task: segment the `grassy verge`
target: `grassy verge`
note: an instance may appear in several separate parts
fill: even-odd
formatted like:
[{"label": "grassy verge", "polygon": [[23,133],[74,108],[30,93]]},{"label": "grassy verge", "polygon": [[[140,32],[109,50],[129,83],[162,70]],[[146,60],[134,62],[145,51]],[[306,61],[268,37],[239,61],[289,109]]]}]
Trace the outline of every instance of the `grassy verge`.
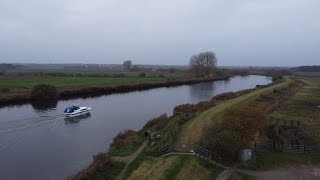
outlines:
[{"label": "grassy verge", "polygon": [[249,169],[254,170],[268,170],[274,168],[286,166],[301,165],[319,164],[320,160],[320,155],[313,155],[299,154],[291,153],[271,152],[260,152],[262,153],[257,153],[253,158],[253,159],[247,162],[240,165],[239,168]]},{"label": "grassy verge", "polygon": [[222,170],[222,169],[210,164],[203,163],[202,160],[195,156],[185,155],[173,155],[163,158],[158,158],[144,157],[142,156],[133,162],[130,166],[130,172],[128,168],[126,175],[126,179],[182,179],[215,179]]}]

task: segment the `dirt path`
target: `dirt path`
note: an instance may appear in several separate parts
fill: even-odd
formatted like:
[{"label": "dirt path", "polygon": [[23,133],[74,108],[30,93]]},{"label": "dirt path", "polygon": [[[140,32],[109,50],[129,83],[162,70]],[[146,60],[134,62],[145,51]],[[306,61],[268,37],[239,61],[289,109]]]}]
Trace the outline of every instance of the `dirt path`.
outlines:
[{"label": "dirt path", "polygon": [[122,161],[126,162],[126,166],[118,176],[116,179],[117,180],[123,180],[125,177],[125,173],[129,165],[133,160],[137,158],[137,157],[142,151],[146,146],[148,142],[148,140],[145,140],[143,144],[141,145],[137,151],[130,156],[122,157],[114,157],[114,159],[118,161]]},{"label": "dirt path", "polygon": [[281,168],[273,170],[267,171],[254,171],[238,169],[237,171],[246,174],[250,175],[255,176],[260,180],[271,180],[269,179],[276,180],[319,180],[320,178],[320,166],[299,166],[297,167]]}]

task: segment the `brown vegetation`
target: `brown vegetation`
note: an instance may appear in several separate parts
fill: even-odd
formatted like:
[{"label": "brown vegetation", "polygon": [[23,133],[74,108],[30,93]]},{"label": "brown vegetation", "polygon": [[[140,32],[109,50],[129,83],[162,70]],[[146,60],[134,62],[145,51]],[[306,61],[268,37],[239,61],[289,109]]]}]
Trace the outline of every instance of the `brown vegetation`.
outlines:
[{"label": "brown vegetation", "polygon": [[131,148],[133,148],[142,144],[143,140],[140,135],[136,132],[132,130],[125,130],[121,132],[118,135],[113,138],[113,141],[111,145],[110,143],[110,148],[109,152],[112,154],[118,155],[120,153],[124,151],[130,151]]},{"label": "brown vegetation", "polygon": [[105,153],[99,153],[93,157],[93,162],[86,168],[76,174],[72,176],[67,178],[67,179],[74,180],[99,180],[110,179],[114,179],[119,172],[124,168],[124,163],[117,162],[113,160],[110,156]]},{"label": "brown vegetation", "polygon": [[158,117],[154,118],[150,120],[144,125],[143,129],[152,129],[153,131],[164,128],[166,126],[168,119],[169,121],[167,114],[163,114]]},{"label": "brown vegetation", "polygon": [[241,149],[248,148],[253,145],[254,141],[259,134],[262,134],[267,124],[266,116],[264,112],[257,108],[233,108],[226,111],[223,116],[223,121],[217,124],[213,124],[205,128],[204,131],[201,142],[205,146],[212,151],[217,153],[223,156],[227,160],[236,160]]}]

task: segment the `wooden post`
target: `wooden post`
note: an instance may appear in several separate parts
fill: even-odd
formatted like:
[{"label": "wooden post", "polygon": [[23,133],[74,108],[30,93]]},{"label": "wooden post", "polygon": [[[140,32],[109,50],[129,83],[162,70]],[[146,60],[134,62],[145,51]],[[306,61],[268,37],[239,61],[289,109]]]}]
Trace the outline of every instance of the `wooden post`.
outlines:
[{"label": "wooden post", "polygon": [[257,152],[257,146],[256,141],[254,146],[255,148],[255,152]]}]

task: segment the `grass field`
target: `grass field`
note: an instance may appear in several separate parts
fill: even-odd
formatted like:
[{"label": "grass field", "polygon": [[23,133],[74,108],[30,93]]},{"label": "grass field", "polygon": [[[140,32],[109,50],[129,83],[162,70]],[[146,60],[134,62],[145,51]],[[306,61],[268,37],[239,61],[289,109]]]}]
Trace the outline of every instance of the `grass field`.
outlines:
[{"label": "grass field", "polygon": [[[160,72],[147,72],[145,77],[141,77],[141,72],[111,72],[107,73],[95,72],[75,72],[63,71],[59,72],[54,71],[52,72],[43,72],[51,75],[36,75],[29,73],[30,74],[14,75],[10,75],[0,76],[0,89],[6,88],[11,89],[19,90],[20,89],[30,89],[38,84],[48,84],[53,85],[57,87],[70,87],[77,86],[100,85],[120,84],[137,83],[155,81],[161,81],[168,80],[181,79],[187,77],[186,73],[174,72],[176,73]],[[59,74],[55,77],[55,73],[63,73],[64,77],[60,77]],[[90,75],[101,76],[102,77],[90,77]],[[71,76],[74,74],[79,74],[82,76]]]},{"label": "grass field", "polygon": [[156,77],[136,77],[114,78],[107,78],[75,77],[50,77],[46,78],[39,78],[25,79],[21,80],[19,79],[5,80],[1,80],[0,83],[0,87],[3,88],[20,88],[29,89],[38,84],[48,84],[53,85],[57,87],[72,86],[98,85],[114,84],[129,83],[135,83],[144,82],[155,81],[166,80],[166,78]]},{"label": "grass field", "polygon": [[320,91],[320,78],[303,77],[302,79],[306,85],[300,90],[297,93],[283,101],[275,108],[271,114],[275,119],[294,120],[300,121],[312,126],[315,128],[320,130],[320,106]]}]

